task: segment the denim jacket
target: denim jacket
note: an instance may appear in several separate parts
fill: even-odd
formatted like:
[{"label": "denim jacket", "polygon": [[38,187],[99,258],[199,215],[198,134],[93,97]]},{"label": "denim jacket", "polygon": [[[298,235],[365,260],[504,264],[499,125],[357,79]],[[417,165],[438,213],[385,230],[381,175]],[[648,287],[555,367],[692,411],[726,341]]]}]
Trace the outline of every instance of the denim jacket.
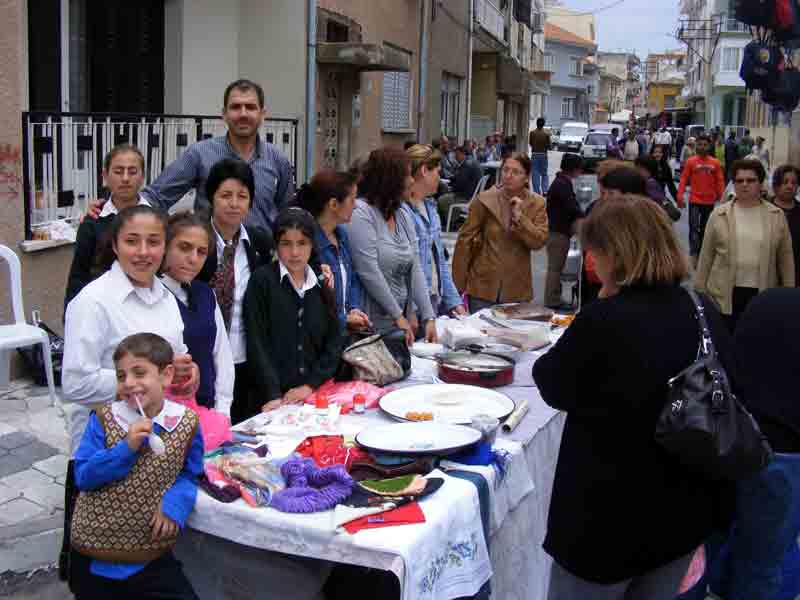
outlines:
[{"label": "denim jacket", "polygon": [[[419,246],[420,262],[430,294],[439,296],[443,308],[448,311],[463,303],[453,281],[450,267],[445,256],[445,251],[441,236],[441,223],[435,200],[431,198],[426,198],[423,204],[427,219],[407,203],[402,206],[412,217],[415,225]],[[431,246],[433,246],[433,255],[438,264],[439,290],[430,290],[432,282],[432,261]],[[438,312],[438,307],[434,307],[434,311]]]},{"label": "denim jacket", "polygon": [[[342,325],[345,325],[348,312],[354,309],[362,310],[362,288],[360,280],[353,265],[349,244],[349,238],[344,226],[339,225],[334,229],[338,242],[338,250],[330,241],[320,227],[316,227],[315,239],[321,263],[329,265],[334,277],[337,314]],[[343,284],[341,266],[344,265],[347,280]]]}]

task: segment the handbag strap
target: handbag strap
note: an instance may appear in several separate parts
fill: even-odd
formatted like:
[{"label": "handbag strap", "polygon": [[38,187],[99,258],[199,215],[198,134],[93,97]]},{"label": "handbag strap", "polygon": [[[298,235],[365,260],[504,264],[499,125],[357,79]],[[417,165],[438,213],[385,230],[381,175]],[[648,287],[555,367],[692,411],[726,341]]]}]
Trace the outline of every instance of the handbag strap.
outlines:
[{"label": "handbag strap", "polygon": [[700,332],[700,353],[704,356],[715,356],[716,352],[708,323],[705,314],[705,309],[698,295],[694,290],[686,288],[686,290],[694,304]]}]

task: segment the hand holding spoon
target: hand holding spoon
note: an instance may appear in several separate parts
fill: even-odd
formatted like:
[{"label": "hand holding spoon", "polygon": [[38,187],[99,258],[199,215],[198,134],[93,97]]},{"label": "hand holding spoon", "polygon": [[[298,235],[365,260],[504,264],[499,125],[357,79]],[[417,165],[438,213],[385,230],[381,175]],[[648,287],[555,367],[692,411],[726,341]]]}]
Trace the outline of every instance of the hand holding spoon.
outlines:
[{"label": "hand holding spoon", "polygon": [[[157,456],[163,455],[166,449],[163,440],[158,435],[152,432],[148,436],[148,443],[153,453]],[[134,396],[140,413],[143,418],[147,418],[143,410],[139,395],[138,394]]]}]

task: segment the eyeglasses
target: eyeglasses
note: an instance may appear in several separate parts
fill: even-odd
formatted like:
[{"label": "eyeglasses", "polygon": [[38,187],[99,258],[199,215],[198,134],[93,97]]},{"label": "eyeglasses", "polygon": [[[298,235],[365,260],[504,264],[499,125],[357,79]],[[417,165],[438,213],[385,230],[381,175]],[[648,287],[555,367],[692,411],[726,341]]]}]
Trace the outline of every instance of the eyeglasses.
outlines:
[{"label": "eyeglasses", "polygon": [[501,172],[503,176],[509,175],[515,177],[520,176],[525,174],[525,172],[521,170],[517,169],[509,168],[503,168]]},{"label": "eyeglasses", "polygon": [[758,182],[759,180],[756,178],[738,178],[734,180],[735,184],[753,184]]}]

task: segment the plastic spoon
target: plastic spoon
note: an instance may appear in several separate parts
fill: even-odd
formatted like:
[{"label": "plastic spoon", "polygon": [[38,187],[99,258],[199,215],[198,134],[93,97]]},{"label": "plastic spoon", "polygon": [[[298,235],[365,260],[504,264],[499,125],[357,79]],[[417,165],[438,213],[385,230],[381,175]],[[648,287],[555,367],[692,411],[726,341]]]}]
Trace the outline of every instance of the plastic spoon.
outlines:
[{"label": "plastic spoon", "polygon": [[[159,456],[165,453],[165,446],[163,440],[152,431],[148,436],[148,443],[152,451],[155,455]],[[138,394],[134,396],[140,413],[143,418],[147,418],[143,410],[139,395]]]}]

